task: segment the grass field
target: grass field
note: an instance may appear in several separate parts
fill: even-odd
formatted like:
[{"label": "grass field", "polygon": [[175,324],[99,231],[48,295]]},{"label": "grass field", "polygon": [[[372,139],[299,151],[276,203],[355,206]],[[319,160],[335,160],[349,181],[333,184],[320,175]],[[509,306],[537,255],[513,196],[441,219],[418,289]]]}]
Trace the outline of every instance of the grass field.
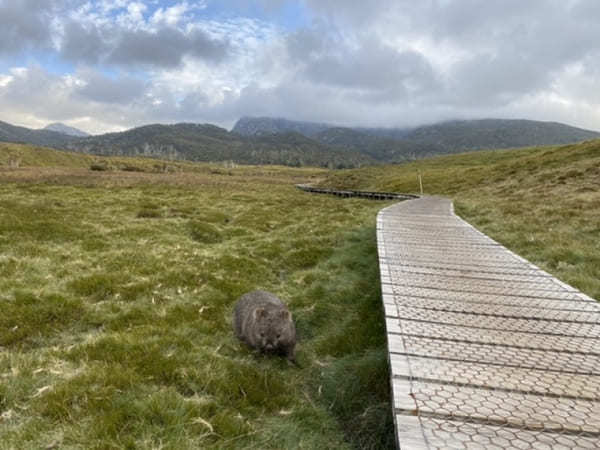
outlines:
[{"label": "grass field", "polygon": [[425,194],[445,195],[454,199],[457,213],[482,231],[540,267],[596,299],[600,299],[600,140],[566,146],[480,152],[427,159],[404,165],[333,172],[321,184],[328,187],[419,193],[418,175],[420,172]]},{"label": "grass field", "polygon": [[[422,174],[425,193],[452,196],[460,215],[510,248],[592,296],[600,299],[600,144],[593,142],[566,147],[484,152],[431,159],[404,165],[333,172],[275,167],[239,167],[126,159],[102,159],[13,145],[0,146],[0,448],[62,448],[66,449],[161,448],[391,448],[393,438],[383,317],[380,299],[374,225],[377,211],[389,203],[306,194],[293,188],[294,183],[319,181],[329,187],[418,192],[417,172]],[[262,357],[235,340],[231,328],[232,306],[239,295],[255,288],[269,289],[288,302],[297,326],[299,369],[278,358]],[[20,169],[8,164],[18,158]],[[107,170],[88,170],[94,164]]]},{"label": "grass field", "polygon": [[[0,448],[98,448],[386,448],[393,444],[383,320],[378,283],[374,220],[383,203],[308,195],[292,187],[295,182],[305,182],[324,175],[321,170],[253,167],[226,169],[216,165],[189,165],[173,173],[152,173],[154,167],[145,160],[125,160],[140,170],[89,171],[92,160],[82,155],[69,156],[69,167],[25,167],[0,172]],[[287,301],[294,315],[299,336],[297,369],[282,359],[256,354],[235,339],[231,329],[232,306],[239,295],[255,288],[268,289]],[[23,155],[41,165],[46,156],[19,148]]]}]

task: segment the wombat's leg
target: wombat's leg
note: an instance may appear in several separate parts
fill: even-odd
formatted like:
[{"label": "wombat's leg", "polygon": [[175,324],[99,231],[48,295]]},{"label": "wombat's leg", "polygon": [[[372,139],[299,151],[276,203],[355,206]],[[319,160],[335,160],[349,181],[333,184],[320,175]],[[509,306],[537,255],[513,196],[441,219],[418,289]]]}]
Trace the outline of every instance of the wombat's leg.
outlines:
[{"label": "wombat's leg", "polygon": [[285,351],[288,360],[294,363],[297,363],[296,360],[295,346],[293,346],[286,348]]}]

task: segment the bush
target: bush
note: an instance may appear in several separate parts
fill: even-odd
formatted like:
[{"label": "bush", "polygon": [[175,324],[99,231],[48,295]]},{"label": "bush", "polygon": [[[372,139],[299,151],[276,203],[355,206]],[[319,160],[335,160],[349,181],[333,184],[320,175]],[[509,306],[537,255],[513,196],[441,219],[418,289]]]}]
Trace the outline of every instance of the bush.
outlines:
[{"label": "bush", "polygon": [[110,170],[110,168],[107,164],[103,163],[94,163],[90,165],[90,170],[97,171],[106,171]]},{"label": "bush", "polygon": [[138,166],[130,165],[124,165],[126,166],[122,166],[121,169],[122,171],[135,172],[145,172],[144,168]]},{"label": "bush", "polygon": [[223,238],[220,231],[214,226],[208,223],[196,221],[190,221],[188,227],[189,225],[190,233],[192,239],[198,242],[208,244],[212,244],[222,242]]},{"label": "bush", "polygon": [[137,218],[160,218],[161,214],[160,210],[152,208],[142,208],[137,214]]}]

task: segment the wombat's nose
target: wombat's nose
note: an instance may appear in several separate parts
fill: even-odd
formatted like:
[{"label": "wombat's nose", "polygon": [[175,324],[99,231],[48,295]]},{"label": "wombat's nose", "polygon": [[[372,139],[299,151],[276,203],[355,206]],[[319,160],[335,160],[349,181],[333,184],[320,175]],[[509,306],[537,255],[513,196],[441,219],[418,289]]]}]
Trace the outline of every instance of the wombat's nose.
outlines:
[{"label": "wombat's nose", "polygon": [[265,347],[268,350],[272,350],[274,347],[272,343],[267,343]]}]

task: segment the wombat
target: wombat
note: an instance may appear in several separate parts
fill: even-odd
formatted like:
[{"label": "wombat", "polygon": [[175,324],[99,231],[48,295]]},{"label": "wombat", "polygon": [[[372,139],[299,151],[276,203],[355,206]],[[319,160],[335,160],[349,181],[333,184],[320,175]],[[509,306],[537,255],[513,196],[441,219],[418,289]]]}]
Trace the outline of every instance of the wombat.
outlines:
[{"label": "wombat", "polygon": [[296,363],[295,354],[296,335],[295,328],[290,311],[282,301],[274,295],[265,291],[257,290],[242,295],[237,302],[234,309],[233,325],[236,336],[250,346],[263,352],[271,352],[285,355],[289,361]]}]

